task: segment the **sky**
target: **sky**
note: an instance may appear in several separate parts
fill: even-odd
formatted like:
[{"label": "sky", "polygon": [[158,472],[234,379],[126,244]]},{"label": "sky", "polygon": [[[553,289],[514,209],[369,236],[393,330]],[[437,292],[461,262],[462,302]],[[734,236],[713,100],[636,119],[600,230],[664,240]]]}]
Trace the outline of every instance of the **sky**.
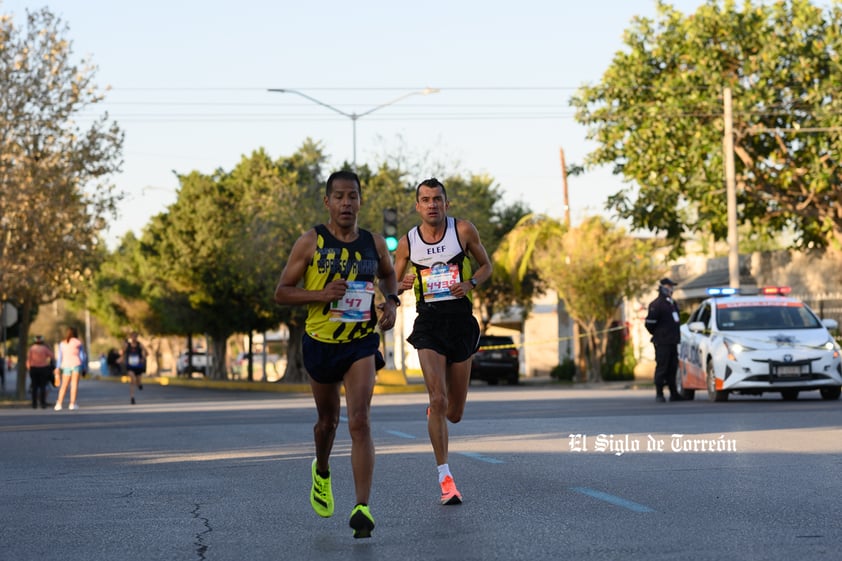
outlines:
[{"label": "sky", "polygon": [[[321,143],[333,169],[352,158],[355,143],[357,163],[373,165],[398,157],[423,164],[418,181],[430,176],[485,174],[494,179],[508,204],[521,200],[533,210],[559,218],[564,218],[560,150],[569,164],[580,164],[595,146],[586,139],[586,130],[575,122],[569,100],[579,86],[598,83],[617,51],[623,49],[622,36],[634,16],[655,17],[656,0],[562,0],[397,2],[393,0],[324,1],[118,0],[0,0],[0,10],[21,22],[26,11],[47,7],[65,21],[76,59],[88,58],[98,67],[95,82],[107,90],[105,101],[84,111],[78,122],[107,111],[126,133],[122,171],[112,179],[125,196],[105,236],[111,248],[129,230],[139,234],[149,219],[176,201],[179,174],[232,169],[242,157],[262,148],[273,158],[291,155],[309,138]],[[605,168],[567,179],[573,224],[587,216],[603,212],[605,199],[624,185]],[[688,15],[704,4],[704,0],[675,0],[668,3]],[[449,192],[455,212],[458,217],[458,193]],[[268,89],[291,89],[300,93],[277,93]],[[421,95],[426,88],[436,88],[436,93]]]}]

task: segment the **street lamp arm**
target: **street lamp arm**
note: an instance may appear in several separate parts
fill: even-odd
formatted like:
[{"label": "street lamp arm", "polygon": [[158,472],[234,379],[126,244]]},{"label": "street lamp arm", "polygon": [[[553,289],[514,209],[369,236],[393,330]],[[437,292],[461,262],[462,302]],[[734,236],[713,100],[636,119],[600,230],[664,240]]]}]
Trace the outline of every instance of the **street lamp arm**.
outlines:
[{"label": "street lamp arm", "polygon": [[362,113],[348,113],[297,90],[291,89],[272,88],[268,89],[269,92],[286,93],[294,94],[302,97],[318,105],[322,106],[331,110],[350,119],[352,123],[353,163],[353,169],[357,170],[356,151],[356,123],[358,119],[385,107],[393,104],[413,95],[427,95],[440,92],[439,88],[432,88],[428,87],[423,90],[414,91],[402,95],[390,101],[374,107]]},{"label": "street lamp arm", "polygon": [[385,107],[396,103],[402,100],[415,95],[427,95],[440,92],[438,88],[430,88],[428,87],[423,90],[415,91],[404,94],[392,100],[372,108],[362,113],[353,115],[351,118],[359,118],[367,115]]},{"label": "street lamp arm", "polygon": [[355,114],[350,114],[301,92],[297,90],[289,89],[267,89],[271,92],[288,93],[295,94],[305,98],[317,104],[327,108],[346,117],[350,118],[354,121],[358,116]]}]

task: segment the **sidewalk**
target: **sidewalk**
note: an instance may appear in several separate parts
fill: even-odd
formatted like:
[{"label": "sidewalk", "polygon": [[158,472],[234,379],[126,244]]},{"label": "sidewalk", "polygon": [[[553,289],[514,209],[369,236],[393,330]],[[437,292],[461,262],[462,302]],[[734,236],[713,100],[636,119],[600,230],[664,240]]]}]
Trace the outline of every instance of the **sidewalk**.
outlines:
[{"label": "sidewalk", "polygon": [[[170,386],[238,391],[309,394],[311,390],[309,384],[294,384],[279,382],[253,382],[234,380],[213,380],[201,378],[188,378],[165,376],[155,376],[143,375],[143,383],[149,385]],[[615,381],[598,383],[579,383],[559,382],[548,376],[530,377],[521,376],[517,387],[535,388],[544,386],[559,389],[568,389],[572,391],[600,389],[607,390],[622,390],[639,389],[652,387],[652,383],[641,380]],[[423,376],[417,375],[404,376],[402,372],[394,370],[380,370],[374,390],[374,395],[409,393],[426,393]],[[16,400],[13,391],[7,391],[0,401],[0,406],[29,406],[30,402],[28,397],[24,400]],[[126,376],[106,376],[94,375],[87,378],[91,380],[127,384],[130,379]],[[472,384],[478,388],[486,385],[480,381]]]}]

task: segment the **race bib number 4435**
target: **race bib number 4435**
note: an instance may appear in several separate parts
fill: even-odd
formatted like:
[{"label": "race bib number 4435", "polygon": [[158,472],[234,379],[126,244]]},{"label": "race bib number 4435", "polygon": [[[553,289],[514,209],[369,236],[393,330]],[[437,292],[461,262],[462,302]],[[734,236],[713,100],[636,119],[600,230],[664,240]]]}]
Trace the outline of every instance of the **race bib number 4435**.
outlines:
[{"label": "race bib number 4435", "polygon": [[345,295],[341,298],[331,303],[330,316],[330,321],[347,322],[363,322],[371,319],[371,310],[374,294],[374,283],[363,281],[348,281]]},{"label": "race bib number 4435", "polygon": [[421,271],[421,284],[424,300],[428,302],[437,301],[451,300],[456,298],[449,292],[452,285],[457,284],[461,281],[458,266],[455,264],[449,264],[435,266],[429,269],[425,269]]}]

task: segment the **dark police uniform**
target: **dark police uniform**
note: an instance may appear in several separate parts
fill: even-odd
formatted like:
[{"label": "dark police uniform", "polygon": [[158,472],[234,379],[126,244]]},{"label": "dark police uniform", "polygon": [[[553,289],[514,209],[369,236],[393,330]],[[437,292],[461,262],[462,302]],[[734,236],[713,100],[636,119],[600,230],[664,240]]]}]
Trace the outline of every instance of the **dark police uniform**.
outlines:
[{"label": "dark police uniform", "polygon": [[666,277],[660,281],[658,297],[649,304],[645,327],[652,335],[651,339],[655,348],[655,354],[656,366],[654,378],[656,389],[656,398],[662,402],[664,386],[668,386],[670,391],[670,400],[680,400],[675,384],[678,365],[678,345],[680,341],[680,323],[678,306],[671,296],[671,287],[677,284]]}]

